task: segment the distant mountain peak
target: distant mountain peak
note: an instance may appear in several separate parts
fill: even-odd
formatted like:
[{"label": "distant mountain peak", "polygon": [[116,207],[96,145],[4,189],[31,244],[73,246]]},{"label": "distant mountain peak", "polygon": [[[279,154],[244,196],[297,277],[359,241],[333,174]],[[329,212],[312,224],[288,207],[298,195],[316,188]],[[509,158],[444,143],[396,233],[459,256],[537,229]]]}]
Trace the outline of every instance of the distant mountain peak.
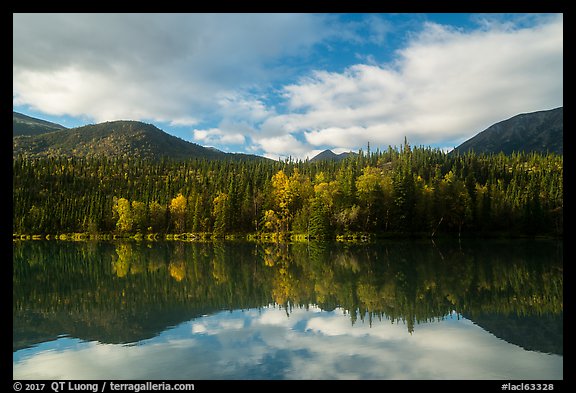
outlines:
[{"label": "distant mountain peak", "polygon": [[514,152],[539,152],[544,153],[549,152],[563,154],[563,106],[555,109],[520,114],[494,124],[457,147],[452,152],[464,153],[471,150],[477,153],[499,153],[510,154]]},{"label": "distant mountain peak", "polygon": [[312,158],[309,162],[328,161],[340,161],[345,159],[352,155],[358,154],[351,151],[338,154],[334,153],[331,149],[326,149]]}]

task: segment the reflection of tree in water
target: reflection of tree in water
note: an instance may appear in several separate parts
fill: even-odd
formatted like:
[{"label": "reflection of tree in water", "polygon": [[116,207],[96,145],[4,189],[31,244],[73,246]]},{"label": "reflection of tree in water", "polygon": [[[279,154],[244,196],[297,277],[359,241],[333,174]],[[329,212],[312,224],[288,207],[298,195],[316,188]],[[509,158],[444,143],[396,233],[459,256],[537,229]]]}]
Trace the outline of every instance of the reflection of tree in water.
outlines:
[{"label": "reflection of tree in water", "polygon": [[214,255],[212,261],[212,276],[217,283],[221,284],[229,281],[230,273],[229,274],[230,264],[227,259],[226,250],[225,245],[221,242],[215,242],[214,245]]},{"label": "reflection of tree in water", "polygon": [[[348,311],[353,323],[358,318],[362,319],[385,318],[406,323],[409,331],[413,331],[415,324],[442,319],[453,311],[470,315],[489,312],[504,315],[533,315],[556,314],[562,312],[562,249],[553,243],[507,242],[470,243],[463,247],[450,248],[445,246],[441,249],[426,242],[396,243],[391,242],[368,246],[336,246],[323,243],[292,244],[289,251],[290,257],[282,260],[298,267],[271,265],[270,269],[275,271],[275,276],[292,295],[277,300],[298,304],[301,298],[304,302],[318,304],[324,309],[342,308]],[[287,282],[287,271],[293,274]]]},{"label": "reflection of tree in water", "polygon": [[173,252],[169,261],[168,268],[170,276],[178,282],[182,281],[186,275],[186,264],[184,252],[184,245],[181,243],[176,243]]},{"label": "reflection of tree in water", "polygon": [[287,306],[289,302],[292,304],[304,304],[309,297],[310,288],[306,284],[311,281],[304,282],[302,279],[301,267],[294,263],[289,244],[285,243],[272,243],[262,245],[262,252],[264,265],[268,268],[270,274],[272,275],[269,283],[271,299],[277,304]]},{"label": "reflection of tree in water", "polygon": [[130,270],[130,266],[132,262],[133,255],[131,246],[127,244],[119,244],[116,248],[116,253],[112,255],[112,269],[115,274],[119,277],[124,277],[128,274]]},{"label": "reflection of tree in water", "polygon": [[15,324],[23,323],[32,313],[45,321],[39,323],[38,330],[51,318],[75,315],[67,329],[80,329],[79,320],[102,333],[108,331],[143,331],[151,319],[170,320],[170,324],[187,320],[194,316],[225,309],[257,308],[276,303],[284,307],[318,305],[324,310],[343,309],[350,315],[351,321],[382,319],[405,323],[411,332],[416,324],[441,319],[454,310],[471,318],[486,314],[526,316],[559,315],[563,309],[562,244],[552,242],[464,242],[459,246],[414,242],[384,242],[368,245],[339,244],[314,242],[289,244],[283,243],[261,244],[242,242],[200,243],[165,242],[72,243],[62,242],[23,242],[14,244],[13,305]]}]

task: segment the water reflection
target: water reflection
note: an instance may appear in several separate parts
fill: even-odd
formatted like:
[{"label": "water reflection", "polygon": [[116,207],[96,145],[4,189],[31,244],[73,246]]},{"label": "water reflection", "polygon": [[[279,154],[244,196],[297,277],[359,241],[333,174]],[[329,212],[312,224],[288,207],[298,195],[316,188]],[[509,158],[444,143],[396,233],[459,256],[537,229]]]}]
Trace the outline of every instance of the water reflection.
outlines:
[{"label": "water reflection", "polygon": [[498,340],[469,321],[449,315],[442,323],[423,324],[413,335],[407,334],[403,324],[376,324],[371,327],[366,321],[351,325],[348,316],[339,308],[331,312],[323,312],[317,307],[293,309],[288,319],[284,309],[268,308],[218,313],[180,324],[136,345],[102,344],[65,339],[56,347],[45,344],[36,349],[33,357],[21,352],[15,355],[14,379],[101,379],[270,379],[562,379],[562,356],[528,352],[514,345]]},{"label": "water reflection", "polygon": [[452,247],[444,244],[388,242],[366,246],[326,244],[184,243],[87,243],[27,242],[14,244],[14,340],[14,378],[64,378],[273,379],[284,378],[469,379],[488,378],[549,379],[562,378],[562,277],[562,245],[554,242],[493,242],[465,243]]}]

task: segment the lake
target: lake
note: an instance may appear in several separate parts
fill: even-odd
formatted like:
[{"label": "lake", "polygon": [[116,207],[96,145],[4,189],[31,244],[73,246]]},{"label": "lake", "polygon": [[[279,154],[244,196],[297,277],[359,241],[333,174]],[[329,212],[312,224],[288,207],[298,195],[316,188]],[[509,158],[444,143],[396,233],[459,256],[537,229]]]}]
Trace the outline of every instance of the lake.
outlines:
[{"label": "lake", "polygon": [[562,241],[509,240],[439,241],[382,241],[364,244],[307,242],[286,244],[243,242],[123,242],[13,241],[13,378],[45,380],[64,379],[152,379],[204,380],[209,379],[418,379],[563,380],[563,245]]}]

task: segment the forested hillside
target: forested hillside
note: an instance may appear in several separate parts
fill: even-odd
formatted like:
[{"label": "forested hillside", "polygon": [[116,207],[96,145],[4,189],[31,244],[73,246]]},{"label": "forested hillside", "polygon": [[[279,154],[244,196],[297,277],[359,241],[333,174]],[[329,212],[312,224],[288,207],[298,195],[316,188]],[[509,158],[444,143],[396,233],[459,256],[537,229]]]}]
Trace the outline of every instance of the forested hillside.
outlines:
[{"label": "forested hillside", "polygon": [[132,158],[137,157],[149,160],[153,160],[168,157],[182,160],[195,158],[202,159],[235,159],[244,160],[248,159],[265,160],[265,158],[253,155],[225,153],[218,150],[205,147],[184,140],[169,134],[150,124],[134,121],[113,121],[89,125],[71,129],[63,129],[52,132],[35,135],[13,137],[13,157],[21,157],[30,159],[41,158],[70,157],[85,158],[105,157],[112,158]]},{"label": "forested hillside", "polygon": [[208,233],[217,237],[229,234],[270,233],[280,237],[290,234],[302,234],[317,238],[329,238],[353,233],[436,235],[440,234],[467,235],[563,235],[563,157],[553,154],[485,155],[481,154],[449,155],[437,149],[404,145],[398,149],[390,148],[383,152],[358,154],[342,161],[297,162],[220,160],[152,161],[135,158],[57,158],[25,159],[17,157],[13,161],[13,233],[18,234],[56,234],[76,232],[125,234]]}]

